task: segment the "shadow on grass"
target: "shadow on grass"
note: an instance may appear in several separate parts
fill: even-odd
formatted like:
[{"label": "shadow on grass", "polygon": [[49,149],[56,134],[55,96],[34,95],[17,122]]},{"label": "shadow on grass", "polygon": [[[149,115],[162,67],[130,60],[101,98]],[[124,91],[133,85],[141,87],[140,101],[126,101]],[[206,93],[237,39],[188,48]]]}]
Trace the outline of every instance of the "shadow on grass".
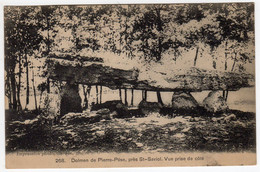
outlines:
[{"label": "shadow on grass", "polygon": [[148,118],[138,110],[129,111],[133,118],[116,118],[108,120],[103,120],[92,123],[86,121],[78,120],[66,125],[62,125],[45,118],[46,114],[41,111],[26,111],[20,112],[6,111],[6,151],[11,152],[19,150],[28,151],[39,151],[48,150],[53,151],[76,150],[83,150],[89,152],[130,152],[155,151],[160,152],[193,151],[212,151],[216,152],[223,151],[227,151],[231,152],[238,151],[255,151],[256,146],[255,113],[245,112],[234,110],[230,110],[224,114],[226,116],[234,114],[236,118],[227,122],[222,114],[210,114],[200,109],[192,112],[182,111],[175,111],[164,108],[159,114],[163,117],[158,117],[158,121],[175,119],[180,121],[171,122],[164,124],[157,124],[156,121],[150,121],[150,123],[142,123],[134,125],[125,125],[132,122],[136,122],[138,118],[143,119]]}]

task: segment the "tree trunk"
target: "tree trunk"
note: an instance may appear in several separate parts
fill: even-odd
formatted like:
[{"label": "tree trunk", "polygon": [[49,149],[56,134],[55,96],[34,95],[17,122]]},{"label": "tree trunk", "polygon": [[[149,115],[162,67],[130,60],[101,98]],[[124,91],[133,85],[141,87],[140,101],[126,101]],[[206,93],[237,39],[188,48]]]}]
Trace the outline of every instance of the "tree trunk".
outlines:
[{"label": "tree trunk", "polygon": [[13,71],[10,75],[11,81],[12,95],[13,102],[12,103],[12,109],[17,110],[17,102],[16,95],[17,97],[16,92],[16,86],[15,75]]},{"label": "tree trunk", "polygon": [[100,86],[100,105],[102,102],[102,86]]},{"label": "tree trunk", "polygon": [[198,56],[199,47],[197,47],[196,50],[196,52],[194,60],[194,66],[196,66],[196,64]]},{"label": "tree trunk", "polygon": [[21,58],[19,55],[19,72],[18,77],[20,78],[18,78],[17,93],[17,100],[18,110],[22,110],[22,108],[20,98],[21,83],[21,75],[22,71],[21,62]]},{"label": "tree trunk", "polygon": [[29,87],[29,67],[28,58],[26,54],[25,57],[26,63],[25,61],[26,65],[26,107],[25,105],[26,109],[29,103],[30,90]]},{"label": "tree trunk", "polygon": [[36,91],[34,83],[34,72],[32,68],[32,82],[34,94],[35,104],[35,109],[38,110],[37,105],[37,100]]},{"label": "tree trunk", "polygon": [[235,67],[237,54],[236,52],[235,55],[234,61],[232,67],[231,72],[233,72]]},{"label": "tree trunk", "polygon": [[[234,61],[232,67],[231,72],[233,72],[235,67],[237,55],[236,51],[235,54]],[[225,97],[224,97],[227,102],[228,96],[228,91],[227,89],[226,93]]]},{"label": "tree trunk", "polygon": [[39,104],[38,109],[40,110],[41,109],[42,99],[43,91],[41,91],[40,96]]},{"label": "tree trunk", "polygon": [[[160,14],[161,9],[159,8],[156,9],[157,17],[157,29],[159,32],[163,31],[162,24],[162,22]],[[162,48],[162,43],[163,39],[162,41],[163,38],[159,36],[158,39],[158,55],[156,60],[158,61],[161,60]]]},{"label": "tree trunk", "polygon": [[88,99],[90,97],[91,87],[91,85],[88,85],[87,88],[87,93]]},{"label": "tree trunk", "polygon": [[132,92],[131,102],[131,106],[133,106],[134,98],[134,89],[132,87],[131,94]]},{"label": "tree trunk", "polygon": [[87,94],[85,88],[86,87],[82,84],[83,91],[84,99],[88,98],[87,97]]},{"label": "tree trunk", "polygon": [[[227,50],[227,42],[226,40],[225,47],[225,64],[224,68],[225,66],[225,72],[227,69],[227,53],[228,55]],[[226,99],[226,92],[227,91],[223,90],[223,98]]]},{"label": "tree trunk", "polygon": [[[50,33],[50,28],[49,17],[48,16],[44,16],[46,17],[47,31],[47,43],[46,41],[47,47],[47,58],[49,58],[50,48],[50,35],[49,31]],[[47,80],[47,92],[49,95],[50,91],[50,79],[48,75]],[[50,13],[49,15],[51,15]]]},{"label": "tree trunk", "polygon": [[228,97],[228,93],[229,91],[227,89],[225,97],[225,101],[227,101]]},{"label": "tree trunk", "polygon": [[119,88],[119,93],[120,101],[122,101],[122,95],[121,88]]},{"label": "tree trunk", "polygon": [[228,55],[227,50],[228,50],[227,47],[228,42],[226,40],[225,49],[225,70],[227,70],[227,53]]},{"label": "tree trunk", "polygon": [[125,87],[125,105],[127,106],[128,105],[127,98],[127,89]]},{"label": "tree trunk", "polygon": [[142,100],[147,101],[147,91],[146,90],[142,90]]},{"label": "tree trunk", "polygon": [[7,76],[6,83],[5,82],[6,86],[5,90],[6,89],[5,91],[7,95],[8,99],[9,107],[9,109],[12,109],[12,100],[10,99],[12,99],[11,95],[11,91],[10,80],[9,72],[7,72]]},{"label": "tree trunk", "polygon": [[158,55],[156,60],[158,61],[162,60],[161,59],[162,45],[161,46],[162,42],[162,38],[160,36],[158,39],[158,46],[159,50]]},{"label": "tree trunk", "polygon": [[216,62],[213,58],[213,68],[216,69]]},{"label": "tree trunk", "polygon": [[96,104],[98,104],[99,103],[98,98],[98,85],[96,85]]},{"label": "tree trunk", "polygon": [[[128,45],[132,43],[128,43],[128,38],[129,36],[127,30],[128,32],[128,27],[127,23],[128,25],[129,11],[129,5],[128,5],[126,14],[125,27],[125,40],[126,54],[129,58],[130,56],[131,61],[132,59],[132,50],[130,45]],[[127,55],[127,48],[129,52]]]},{"label": "tree trunk", "polygon": [[158,103],[161,103],[163,106],[163,102],[161,96],[160,91],[157,91],[157,95]]},{"label": "tree trunk", "polygon": [[47,92],[49,95],[50,91],[50,79],[51,78],[47,77]]}]

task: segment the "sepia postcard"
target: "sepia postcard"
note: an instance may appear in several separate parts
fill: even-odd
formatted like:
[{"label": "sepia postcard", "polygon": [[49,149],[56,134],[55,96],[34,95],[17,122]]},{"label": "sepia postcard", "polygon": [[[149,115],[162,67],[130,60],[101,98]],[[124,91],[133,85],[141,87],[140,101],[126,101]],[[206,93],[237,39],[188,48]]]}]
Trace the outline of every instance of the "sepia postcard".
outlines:
[{"label": "sepia postcard", "polygon": [[196,166],[225,166],[256,165],[256,114],[255,91],[255,30],[254,3],[209,3],[143,4],[116,5],[110,4],[88,5],[66,5],[4,6],[4,23],[5,135],[6,169],[36,168],[78,168]]}]

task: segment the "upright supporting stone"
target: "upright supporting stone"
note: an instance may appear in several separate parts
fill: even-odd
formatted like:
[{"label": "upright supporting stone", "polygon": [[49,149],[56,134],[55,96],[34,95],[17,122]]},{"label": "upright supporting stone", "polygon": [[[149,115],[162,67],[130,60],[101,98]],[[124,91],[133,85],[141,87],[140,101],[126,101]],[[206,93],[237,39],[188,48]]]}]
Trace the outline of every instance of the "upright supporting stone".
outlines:
[{"label": "upright supporting stone", "polygon": [[138,107],[141,111],[143,114],[147,115],[151,113],[155,113],[153,112],[159,113],[160,111],[163,107],[160,103],[156,102],[148,102],[144,100],[143,100],[139,103]]},{"label": "upright supporting stone", "polygon": [[184,92],[180,91],[178,92],[174,92],[174,93],[172,97],[172,108],[178,110],[193,110],[197,108],[198,106],[198,104],[194,97],[188,92]]},{"label": "upright supporting stone", "polygon": [[227,110],[228,110],[228,106],[226,102],[224,97],[223,96],[220,91],[211,91],[208,95],[203,101],[203,105],[204,107],[207,111],[215,113],[216,112],[223,112]]},{"label": "upright supporting stone", "polygon": [[62,116],[70,112],[82,112],[81,102],[81,98],[79,94],[79,88],[77,84],[74,84],[66,83],[65,87],[62,89],[61,94],[60,112],[61,116]]}]

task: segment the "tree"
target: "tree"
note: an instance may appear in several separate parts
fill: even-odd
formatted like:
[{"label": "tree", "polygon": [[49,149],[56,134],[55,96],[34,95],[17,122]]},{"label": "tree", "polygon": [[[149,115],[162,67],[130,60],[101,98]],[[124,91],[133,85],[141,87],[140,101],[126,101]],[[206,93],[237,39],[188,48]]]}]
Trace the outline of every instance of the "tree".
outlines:
[{"label": "tree", "polygon": [[169,21],[170,16],[168,15],[163,15],[163,13],[167,13],[169,9],[168,9],[167,5],[147,5],[144,9],[143,15],[136,19],[135,21],[133,30],[134,34],[134,40],[139,41],[141,41],[138,50],[143,52],[143,55],[146,60],[151,60],[160,61],[162,57],[162,54],[169,49],[173,43],[169,36],[164,34],[164,31],[167,25],[166,25],[170,20]]},{"label": "tree", "polygon": [[[54,40],[58,32],[56,27],[60,18],[59,17],[63,16],[63,15],[60,9],[62,8],[59,6],[41,6],[38,14],[37,17],[39,21],[39,25],[42,37],[43,37],[41,50],[42,52],[42,56],[46,58],[45,65],[45,67],[47,67],[49,62],[50,56],[50,52],[52,52],[54,50],[55,44]],[[47,93],[50,93],[50,78],[47,76],[43,76],[48,78],[46,82],[47,86]],[[47,71],[46,73],[45,71],[44,75],[47,75]],[[45,69],[46,71],[49,69]]]},{"label": "tree", "polygon": [[[138,50],[143,52],[144,59],[148,61],[153,60],[157,62],[161,60],[164,53],[171,49],[176,49],[176,45],[180,46],[176,41],[171,39],[171,35],[167,32],[167,27],[171,20],[171,15],[170,11],[171,7],[164,5],[146,5],[143,10],[143,14],[135,20],[133,28],[134,36],[134,40],[139,41]],[[157,91],[158,102],[163,104],[160,93],[161,92]]]},{"label": "tree", "polygon": [[[214,57],[213,53],[216,49],[221,43],[218,25],[216,19],[216,14],[212,8],[209,4],[189,4],[183,6],[178,9],[177,14],[175,20],[180,26],[179,32],[184,35],[184,39],[183,43],[186,50],[189,51],[192,49],[195,49],[195,55],[194,59],[193,66],[196,66],[199,52],[203,53],[208,46],[212,57]],[[213,68],[216,68],[216,64],[213,59]]]},{"label": "tree", "polygon": [[[250,61],[253,56],[254,58],[254,52],[251,51],[254,49],[247,47],[250,45],[254,45],[254,39],[252,35],[254,35],[254,6],[252,3],[246,4],[235,3],[233,4],[224,4],[218,9],[218,13],[217,20],[219,23],[219,27],[221,30],[220,34],[225,45],[225,70],[229,69],[227,64],[228,56],[226,55],[230,54],[231,59],[233,59],[233,63],[230,71],[234,71],[236,63],[239,61],[245,62]],[[223,95],[227,101],[228,91],[223,91]]]},{"label": "tree", "polygon": [[[39,28],[37,24],[37,19],[35,18],[38,8],[36,7],[5,7],[5,52],[6,64],[5,69],[7,73],[7,89],[10,89],[10,91],[6,91],[12,94],[12,102],[10,101],[14,110],[17,110],[17,106],[21,106],[20,99],[21,80],[21,76],[23,72],[21,67],[25,67],[26,71],[26,105],[29,104],[29,67],[30,63],[27,57],[33,55],[35,50],[37,50],[42,39],[38,32]],[[15,72],[16,66],[18,63],[19,69],[18,73]],[[16,74],[18,74],[18,85],[15,78]]]}]

